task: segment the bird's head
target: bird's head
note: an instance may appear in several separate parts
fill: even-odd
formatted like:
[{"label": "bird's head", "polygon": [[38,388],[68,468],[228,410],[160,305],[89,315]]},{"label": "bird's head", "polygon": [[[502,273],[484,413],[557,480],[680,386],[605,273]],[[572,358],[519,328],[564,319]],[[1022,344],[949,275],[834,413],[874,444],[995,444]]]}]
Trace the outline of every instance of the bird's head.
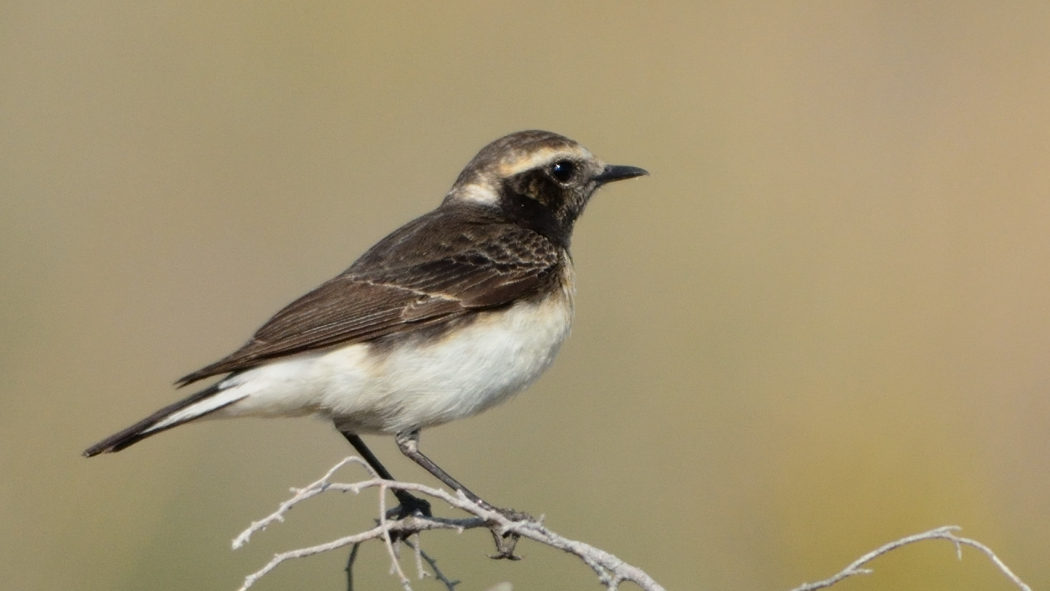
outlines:
[{"label": "bird's head", "polygon": [[596,190],[606,183],[649,174],[645,170],[631,166],[607,165],[575,141],[552,132],[533,130],[514,133],[493,141],[482,149],[467,165],[446,197],[445,204],[471,203],[494,209],[512,221],[527,225],[567,248],[575,222]]}]

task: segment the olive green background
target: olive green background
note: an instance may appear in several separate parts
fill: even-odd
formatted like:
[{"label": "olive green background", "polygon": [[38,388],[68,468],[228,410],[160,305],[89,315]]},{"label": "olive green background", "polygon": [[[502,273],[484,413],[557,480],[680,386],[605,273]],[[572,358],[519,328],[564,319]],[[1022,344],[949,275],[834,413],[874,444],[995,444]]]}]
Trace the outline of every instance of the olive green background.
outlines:
[{"label": "olive green background", "polygon": [[[484,415],[423,433],[423,450],[491,502],[545,514],[548,526],[639,564],[669,589],[784,589],[828,575],[882,542],[939,525],[956,524],[991,547],[1035,588],[1050,588],[1050,9],[1046,2],[587,3],[136,2],[3,2],[0,17],[0,587],[15,590],[231,590],[278,551],[327,540],[370,524],[375,496],[334,496],[306,505],[235,553],[229,540],[350,451],[328,424],[314,420],[212,422],[178,428],[118,454],[85,461],[81,449],[180,397],[171,380],[228,353],[279,307],[343,269],[368,246],[405,221],[436,206],[462,167],[484,143],[513,130],[542,127],[572,136],[608,162],[644,166],[653,176],[607,187],[592,202],[574,234],[579,291],[574,332],[552,370],[525,394]],[[510,580],[517,590],[598,589],[591,570],[573,558],[524,542],[521,563],[491,562],[486,534],[429,534],[423,542],[467,591]],[[934,541],[880,559],[874,576],[841,584],[841,589],[1011,589],[983,556]],[[257,589],[342,589],[341,552],[282,566]],[[361,589],[398,589],[380,547],[365,548],[358,571]],[[368,439],[397,476],[433,484],[385,438]]]}]

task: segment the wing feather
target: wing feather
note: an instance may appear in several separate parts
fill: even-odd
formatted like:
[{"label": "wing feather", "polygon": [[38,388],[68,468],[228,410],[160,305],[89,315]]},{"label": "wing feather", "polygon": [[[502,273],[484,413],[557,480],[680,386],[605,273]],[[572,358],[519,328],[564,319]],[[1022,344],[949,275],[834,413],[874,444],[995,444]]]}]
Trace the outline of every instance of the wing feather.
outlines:
[{"label": "wing feather", "polygon": [[480,310],[499,307],[536,293],[558,277],[563,260],[562,250],[540,235],[522,227],[480,217],[484,212],[471,211],[471,215],[449,215],[451,207],[442,207],[400,228],[368,251],[351,268],[285,307],[260,328],[248,342],[232,354],[178,380],[180,386],[214,375],[246,370],[268,360],[342,344],[370,341],[390,334],[407,332],[448,322]]}]

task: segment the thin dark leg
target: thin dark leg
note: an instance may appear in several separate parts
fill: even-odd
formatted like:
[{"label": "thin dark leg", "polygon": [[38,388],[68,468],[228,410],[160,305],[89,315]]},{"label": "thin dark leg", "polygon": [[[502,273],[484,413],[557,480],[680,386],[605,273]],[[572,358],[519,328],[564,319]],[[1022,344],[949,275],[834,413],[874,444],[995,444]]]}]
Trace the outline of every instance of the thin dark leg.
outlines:
[{"label": "thin dark leg", "polygon": [[[438,466],[418,449],[419,443],[419,429],[408,432],[400,433],[395,436],[395,440],[402,453],[414,461],[452,489],[461,493],[474,503],[488,510],[497,512],[513,520],[534,520],[529,514],[509,509],[497,508],[480,498]],[[514,533],[502,534],[494,527],[491,531],[498,552],[492,558],[517,560],[520,558],[513,554],[519,535]]]},{"label": "thin dark leg", "polygon": [[455,491],[461,492],[473,502],[489,510],[499,510],[476,495],[438,466],[418,449],[419,439],[419,429],[410,432],[396,434],[395,440],[401,452],[418,464]]},{"label": "thin dark leg", "polygon": [[[392,491],[400,503],[400,507],[396,509],[396,514],[401,518],[418,512],[425,517],[431,517],[430,502],[412,495],[406,491],[394,489]],[[395,479],[358,435],[341,431],[340,432],[363,458],[376,472],[382,479],[394,481]]]},{"label": "thin dark leg", "polygon": [[342,434],[355,449],[376,472],[382,478],[386,480],[395,480],[391,473],[382,464],[374,454],[365,444],[361,438],[357,435],[341,431]]}]

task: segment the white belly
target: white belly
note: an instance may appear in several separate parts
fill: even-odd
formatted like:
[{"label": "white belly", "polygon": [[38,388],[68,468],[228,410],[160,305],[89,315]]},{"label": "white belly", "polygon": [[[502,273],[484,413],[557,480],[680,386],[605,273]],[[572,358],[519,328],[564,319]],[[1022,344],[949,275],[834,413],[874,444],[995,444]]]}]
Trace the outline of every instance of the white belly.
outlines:
[{"label": "white belly", "polygon": [[217,396],[238,400],[214,413],[215,418],[241,416],[291,416],[315,413],[333,419],[342,429],[356,433],[393,433],[432,426],[473,415],[502,402],[531,384],[550,366],[570,330],[573,314],[571,287],[539,304],[519,303],[506,310],[485,313],[475,321],[436,339],[405,340],[382,352],[367,344],[357,344],[267,364],[229,378],[229,387]]}]

